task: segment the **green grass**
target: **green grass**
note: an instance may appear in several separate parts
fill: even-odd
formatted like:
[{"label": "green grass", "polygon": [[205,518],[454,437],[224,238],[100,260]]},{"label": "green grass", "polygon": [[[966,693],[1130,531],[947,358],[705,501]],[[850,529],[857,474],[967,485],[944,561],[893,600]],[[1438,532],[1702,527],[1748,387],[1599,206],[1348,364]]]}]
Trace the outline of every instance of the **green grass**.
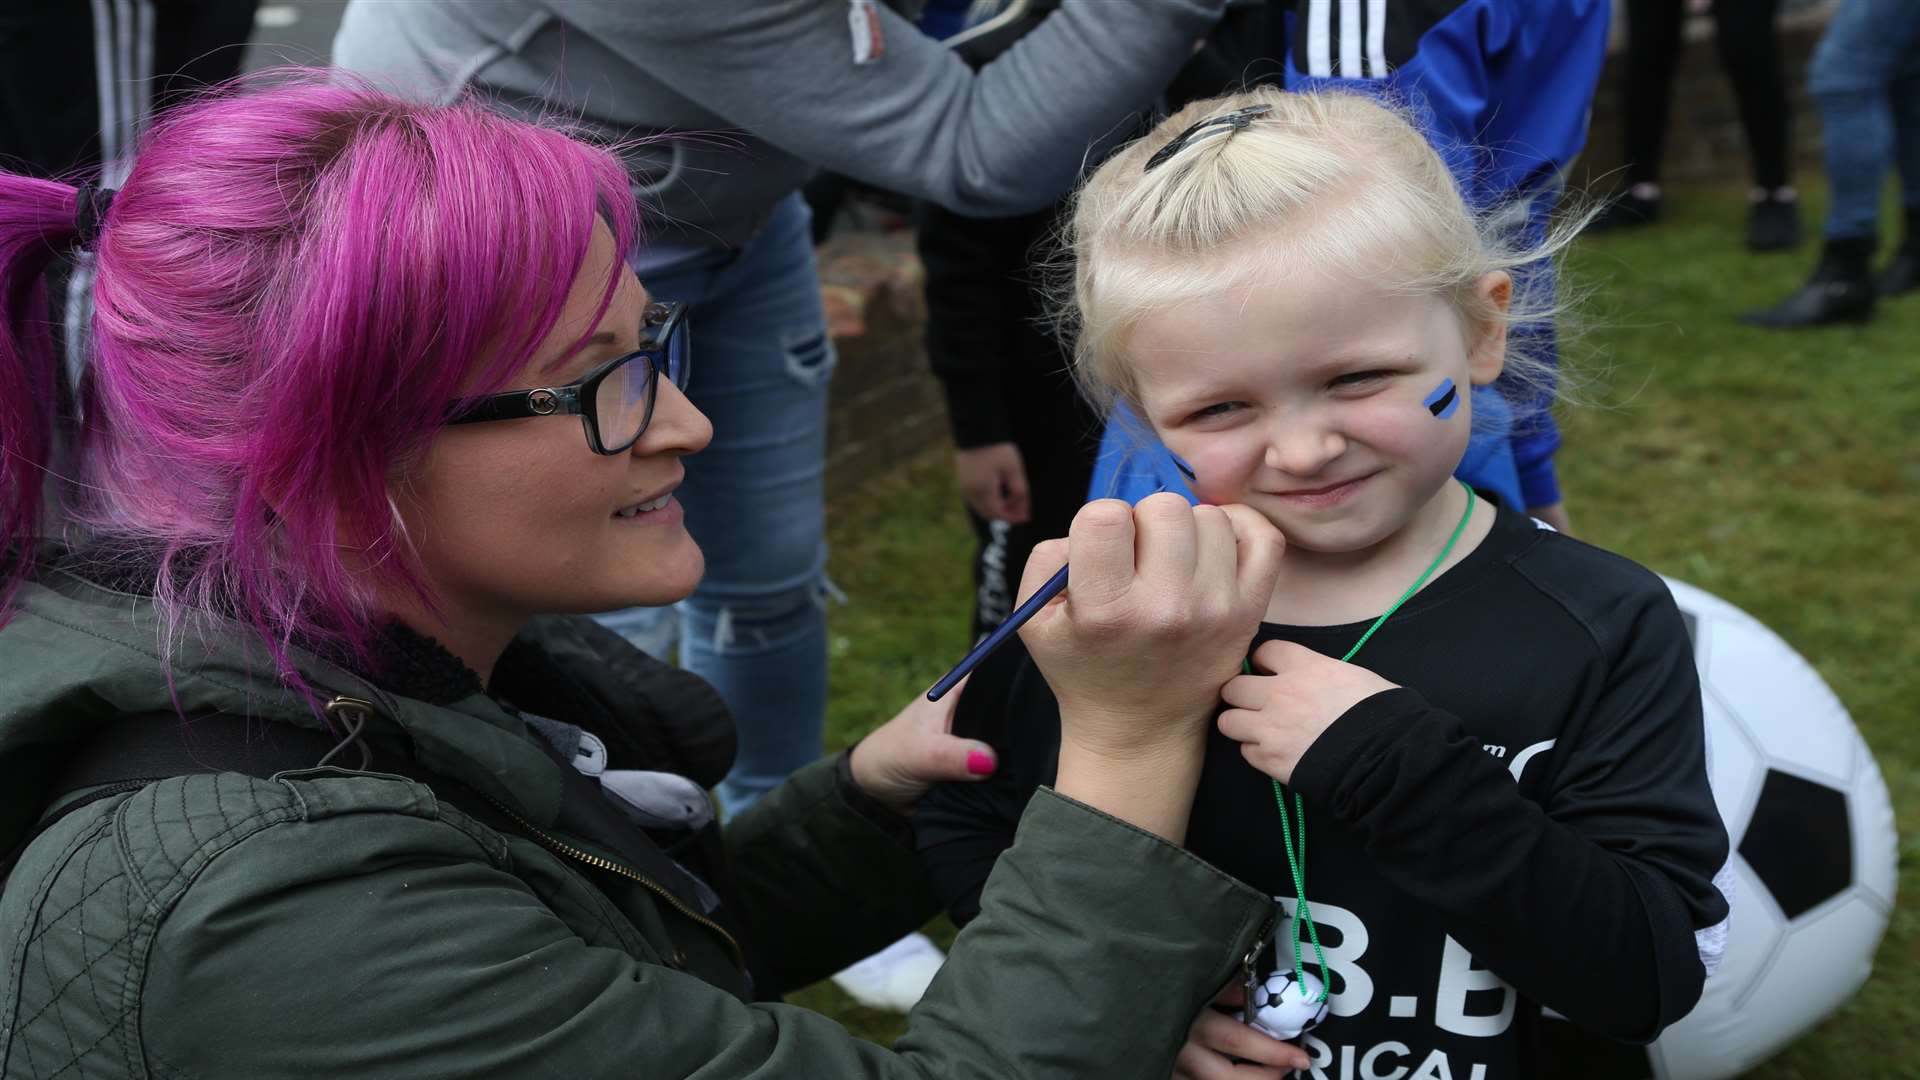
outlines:
[{"label": "green grass", "polygon": [[[1889,302],[1871,325],[1784,333],[1741,327],[1735,314],[1774,302],[1800,283],[1813,262],[1812,246],[1790,255],[1753,256],[1740,247],[1745,202],[1731,189],[1669,193],[1669,219],[1656,227],[1583,240],[1571,261],[1571,280],[1595,289],[1576,360],[1597,377],[1566,417],[1559,464],[1576,530],[1583,537],[1712,591],[1759,617],[1808,658],[1841,696],[1874,752],[1894,800],[1900,832],[1901,898],[1868,984],[1848,1005],[1750,1076],[1755,1078],[1920,1076],[1920,779],[1920,543],[1920,295]],[[888,716],[941,673],[965,647],[970,542],[944,452],[931,452],[833,506],[834,575],[853,602],[835,612],[830,739],[843,745]],[[890,1042],[903,1028],[898,1018],[859,1009],[828,984],[798,996],[871,1039]],[[1810,204],[1807,222],[1817,234],[1818,206]]]}]

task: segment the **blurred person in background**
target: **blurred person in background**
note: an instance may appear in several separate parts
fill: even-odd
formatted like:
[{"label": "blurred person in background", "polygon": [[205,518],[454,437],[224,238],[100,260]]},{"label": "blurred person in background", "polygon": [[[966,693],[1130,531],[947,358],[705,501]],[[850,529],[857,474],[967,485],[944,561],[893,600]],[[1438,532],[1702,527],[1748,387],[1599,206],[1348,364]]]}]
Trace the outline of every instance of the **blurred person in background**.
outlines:
[{"label": "blurred person in background", "polygon": [[1802,238],[1797,194],[1791,182],[1791,111],[1779,58],[1775,26],[1780,0],[1627,0],[1628,58],[1623,130],[1627,188],[1589,227],[1602,230],[1648,224],[1659,219],[1664,204],[1660,179],[1675,79],[1682,50],[1682,30],[1688,14],[1711,11],[1718,57],[1734,90],[1753,179],[1747,243],[1753,251],[1780,251],[1798,246]]},{"label": "blurred person in background", "polygon": [[[0,0],[0,167],[43,178],[91,175],[110,188],[125,180],[137,139],[155,117],[179,103],[194,89],[225,81],[239,72],[258,0]],[[60,424],[70,428],[69,385],[80,378],[80,351],[65,344],[78,336],[90,317],[91,255],[85,252],[58,258],[49,272],[51,330],[56,349],[67,356]]]},{"label": "blurred person in background", "polygon": [[[1822,121],[1825,165],[1831,192],[1820,259],[1806,283],[1776,306],[1740,316],[1742,322],[1770,328],[1792,328],[1870,320],[1878,298],[1909,292],[1920,283],[1920,89],[1920,4],[1909,0],[1839,0],[1813,57],[1808,85]],[[1876,280],[1871,261],[1877,248],[1884,183],[1890,170],[1898,171],[1905,218],[1904,238]]]}]

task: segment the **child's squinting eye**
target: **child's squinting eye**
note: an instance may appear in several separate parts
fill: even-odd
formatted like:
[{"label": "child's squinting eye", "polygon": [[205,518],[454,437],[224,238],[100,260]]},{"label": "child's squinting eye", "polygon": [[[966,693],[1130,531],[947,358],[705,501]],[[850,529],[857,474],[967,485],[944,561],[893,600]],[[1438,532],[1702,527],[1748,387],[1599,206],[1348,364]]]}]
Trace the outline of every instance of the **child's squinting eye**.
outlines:
[{"label": "child's squinting eye", "polygon": [[1240,402],[1223,402],[1207,406],[1192,413],[1187,418],[1189,422],[1202,421],[1226,415],[1242,406]]},{"label": "child's squinting eye", "polygon": [[1350,388],[1370,385],[1389,377],[1394,373],[1383,368],[1363,371],[1346,373],[1336,377],[1330,381],[1329,386],[1333,388]]}]

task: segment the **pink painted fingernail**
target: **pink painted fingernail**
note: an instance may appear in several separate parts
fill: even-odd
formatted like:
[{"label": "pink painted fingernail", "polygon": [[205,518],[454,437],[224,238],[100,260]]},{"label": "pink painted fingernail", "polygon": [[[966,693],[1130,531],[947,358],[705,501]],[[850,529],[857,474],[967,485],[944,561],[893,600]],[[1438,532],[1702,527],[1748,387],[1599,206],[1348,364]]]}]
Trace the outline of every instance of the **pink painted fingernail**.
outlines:
[{"label": "pink painted fingernail", "polygon": [[974,750],[969,752],[967,760],[967,769],[970,774],[981,776],[993,773],[997,767],[995,759],[990,753],[980,750]]}]

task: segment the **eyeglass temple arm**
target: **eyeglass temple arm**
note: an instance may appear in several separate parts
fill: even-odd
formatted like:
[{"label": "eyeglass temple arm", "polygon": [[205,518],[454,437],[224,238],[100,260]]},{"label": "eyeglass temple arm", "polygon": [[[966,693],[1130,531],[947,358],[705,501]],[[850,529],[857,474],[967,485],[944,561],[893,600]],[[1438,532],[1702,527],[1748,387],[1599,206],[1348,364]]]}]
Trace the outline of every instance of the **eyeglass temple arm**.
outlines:
[{"label": "eyeglass temple arm", "polygon": [[[512,419],[545,415],[577,415],[580,411],[581,394],[577,386],[518,389],[467,400],[456,406],[454,414],[446,423],[452,424]],[[552,409],[540,410],[533,407],[533,396],[543,391],[550,395],[555,405]]]}]

